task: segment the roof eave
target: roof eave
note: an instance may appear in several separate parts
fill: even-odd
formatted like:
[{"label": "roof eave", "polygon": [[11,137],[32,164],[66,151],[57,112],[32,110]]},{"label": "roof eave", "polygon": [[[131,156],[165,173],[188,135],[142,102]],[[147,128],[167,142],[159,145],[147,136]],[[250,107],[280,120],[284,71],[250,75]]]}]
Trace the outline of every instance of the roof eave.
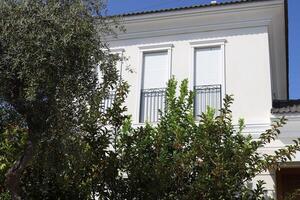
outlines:
[{"label": "roof eave", "polygon": [[117,15],[113,15],[110,17],[129,17],[146,15],[153,14],[161,13],[165,13],[177,11],[186,10],[192,10],[194,9],[205,8],[220,7],[233,5],[240,4],[251,3],[260,2],[273,1],[271,0],[239,0],[237,1],[222,2],[218,3],[204,4],[190,6],[174,8],[170,8],[157,10],[152,10],[137,12],[126,13]]}]

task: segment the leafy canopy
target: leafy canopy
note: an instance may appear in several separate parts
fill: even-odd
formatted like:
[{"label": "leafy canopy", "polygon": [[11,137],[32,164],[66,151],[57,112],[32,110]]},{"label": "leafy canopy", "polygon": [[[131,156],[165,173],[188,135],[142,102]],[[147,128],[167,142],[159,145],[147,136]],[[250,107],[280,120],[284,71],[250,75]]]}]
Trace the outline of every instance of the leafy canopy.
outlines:
[{"label": "leafy canopy", "polygon": [[[122,113],[125,109],[121,105],[126,95],[128,88],[125,82],[119,82],[119,73],[115,66],[120,57],[111,54],[103,38],[105,34],[112,34],[116,24],[114,19],[101,17],[104,6],[103,1],[91,0],[84,1],[76,0],[2,0],[0,4],[0,93],[1,105],[8,105],[1,107],[0,152],[1,165],[0,188],[1,192],[8,189],[13,199],[27,198],[32,199],[55,199],[61,197],[80,199],[90,199],[97,193],[103,193],[108,175],[115,173],[110,171],[109,163],[114,159],[113,151],[108,148],[114,134],[113,129],[108,129],[107,124],[113,127],[118,127],[124,118]],[[110,90],[116,90],[116,96],[113,107],[108,112],[101,112],[104,100]],[[6,116],[11,116],[16,112],[20,119],[8,122]],[[95,69],[100,63],[101,83]]]},{"label": "leafy canopy", "polygon": [[[263,181],[258,182],[256,188],[248,188],[246,183],[250,181],[258,174],[266,170],[276,169],[277,163],[289,161],[299,148],[299,139],[295,140],[295,144],[276,151],[274,155],[259,154],[257,149],[262,148],[278,136],[280,127],[287,121],[282,119],[275,123],[256,140],[242,133],[245,124],[241,120],[237,128],[233,125],[230,107],[233,100],[230,95],[225,98],[223,107],[218,114],[211,109],[201,115],[201,121],[195,122],[193,114],[193,93],[188,91],[186,79],[181,85],[179,96],[176,95],[177,82],[173,79],[168,82],[166,109],[162,113],[161,121],[156,124],[135,128],[123,113],[127,109],[121,106],[128,91],[126,83],[120,82],[118,72],[115,66],[119,58],[109,53],[102,35],[113,32],[111,25],[116,25],[112,19],[92,16],[102,14],[102,1],[56,0],[5,0],[0,2],[0,97],[1,101],[0,120],[0,186],[1,198],[8,198],[8,190],[13,199],[97,199],[264,199]],[[102,112],[103,101],[111,89],[117,91],[113,107],[106,112]],[[95,69],[100,63],[101,83],[98,79]]]},{"label": "leafy canopy", "polygon": [[124,125],[118,140],[117,150],[120,157],[120,179],[123,179],[123,188],[111,189],[125,199],[209,199],[213,200],[222,199],[265,199],[263,181],[258,181],[255,188],[248,188],[248,184],[258,173],[278,168],[277,163],[291,160],[296,151],[300,149],[299,140],[295,140],[295,144],[276,151],[274,155],[261,154],[257,151],[272,141],[278,136],[280,127],[287,121],[283,118],[273,124],[270,129],[260,135],[259,139],[255,140],[249,135],[243,134],[244,123],[241,119],[237,128],[233,124],[230,106],[233,102],[232,96],[225,96],[224,104],[218,114],[211,108],[200,116],[200,121],[195,121],[193,114],[193,93],[188,91],[187,79],[182,82],[178,97],[176,93],[177,82],[173,78],[168,82],[166,107],[159,122],[155,125],[147,124],[143,127],[134,128],[129,121]]}]

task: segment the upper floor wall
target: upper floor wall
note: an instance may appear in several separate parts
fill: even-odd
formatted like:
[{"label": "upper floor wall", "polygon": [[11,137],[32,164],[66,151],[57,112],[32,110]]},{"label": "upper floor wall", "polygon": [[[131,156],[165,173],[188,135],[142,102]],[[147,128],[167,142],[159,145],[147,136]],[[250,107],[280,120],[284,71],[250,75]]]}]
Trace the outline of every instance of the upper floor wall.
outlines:
[{"label": "upper floor wall", "polygon": [[269,123],[273,99],[287,99],[287,81],[286,50],[285,6],[283,0],[264,0],[258,1],[230,4],[218,6],[203,7],[137,15],[131,15],[124,17],[124,25],[127,31],[123,33],[119,33],[117,38],[109,37],[107,39],[111,48],[122,52],[129,59],[122,65],[131,67],[133,73],[127,71],[122,68],[122,75],[131,85],[130,92],[127,102],[129,113],[133,115],[133,120],[136,124],[140,121],[141,103],[141,92],[143,81],[143,70],[145,63],[145,53],[159,51],[167,52],[168,60],[168,76],[174,75],[178,81],[188,77],[191,90],[195,85],[196,50],[200,48],[209,48],[216,47],[220,48],[221,60],[221,73],[222,94],[234,94],[235,100],[233,107],[234,117],[244,117],[249,124],[256,124]]}]

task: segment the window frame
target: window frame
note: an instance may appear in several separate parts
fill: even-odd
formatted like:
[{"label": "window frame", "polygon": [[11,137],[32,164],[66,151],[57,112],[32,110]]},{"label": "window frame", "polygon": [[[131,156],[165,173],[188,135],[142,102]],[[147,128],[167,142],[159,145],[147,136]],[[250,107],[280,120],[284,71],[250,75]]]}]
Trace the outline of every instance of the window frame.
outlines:
[{"label": "window frame", "polygon": [[[122,58],[120,63],[120,67],[116,66],[118,71],[119,71],[119,81],[121,82],[123,78],[123,67],[124,61],[123,61],[125,50],[124,48],[110,48],[112,49],[104,50],[111,53],[112,54],[117,54]],[[104,99],[103,100],[104,106],[103,111],[106,112],[106,110],[112,106],[115,96],[115,90],[110,90],[108,94],[108,98]],[[98,64],[97,66],[97,73],[101,72],[99,68],[101,67]],[[113,98],[109,98],[112,96],[114,96]],[[109,101],[109,103],[106,103],[106,101]],[[109,105],[106,107],[105,109],[105,105]],[[99,80],[99,75],[97,75],[98,77]]]},{"label": "window frame", "polygon": [[191,49],[190,56],[191,54],[190,60],[189,79],[189,86],[190,90],[194,91],[195,81],[195,69],[196,65],[195,58],[196,60],[195,54],[197,49],[205,48],[209,48],[220,47],[221,53],[221,61],[222,59],[221,66],[221,93],[221,98],[222,100],[225,96],[226,92],[226,74],[225,45],[228,42],[224,39],[218,39],[214,40],[206,40],[196,41],[190,42],[190,51]]},{"label": "window frame", "polygon": [[118,69],[120,74],[119,73],[120,78],[119,76],[120,81],[122,80],[123,70],[123,68],[124,60],[123,60],[125,56],[124,53],[125,55],[125,49],[123,48],[113,48],[109,50],[111,51],[110,52],[113,54],[117,54],[121,57],[120,68]]},{"label": "window frame", "polygon": [[[167,44],[150,45],[137,47],[139,48],[139,66],[137,71],[138,77],[137,89],[136,90],[137,94],[137,98],[136,103],[137,101],[136,108],[136,120],[137,124],[143,124],[146,122],[140,122],[141,102],[141,93],[143,81],[144,75],[143,77],[144,67],[144,55],[147,53],[151,53],[167,51],[168,63],[168,79],[170,79],[172,75],[172,52],[174,45],[169,43]],[[150,123],[154,123],[156,122],[152,122]]]}]

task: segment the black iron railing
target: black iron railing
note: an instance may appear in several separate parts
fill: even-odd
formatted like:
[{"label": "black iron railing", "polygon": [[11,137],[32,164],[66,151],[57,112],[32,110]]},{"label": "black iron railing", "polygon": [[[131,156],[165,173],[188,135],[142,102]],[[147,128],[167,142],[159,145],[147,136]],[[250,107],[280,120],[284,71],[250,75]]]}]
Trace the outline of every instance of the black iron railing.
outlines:
[{"label": "black iron railing", "polygon": [[217,114],[221,107],[222,99],[222,94],[221,85],[217,84],[218,85],[207,85],[195,86],[194,91],[195,89],[194,109],[194,113],[196,118],[198,118],[202,113],[207,111],[207,108],[208,106],[215,109]]},{"label": "black iron railing", "polygon": [[157,88],[153,89],[145,89],[141,90],[140,110],[140,117],[139,121],[142,123],[147,121],[148,122],[156,122],[160,119],[160,114],[159,110],[163,111],[165,107],[165,100],[166,92],[165,88]]},{"label": "black iron railing", "polygon": [[112,92],[109,92],[105,99],[102,100],[102,105],[101,110],[102,112],[106,112],[109,108],[111,108],[115,98],[115,94],[116,95],[115,91],[110,91]]}]

